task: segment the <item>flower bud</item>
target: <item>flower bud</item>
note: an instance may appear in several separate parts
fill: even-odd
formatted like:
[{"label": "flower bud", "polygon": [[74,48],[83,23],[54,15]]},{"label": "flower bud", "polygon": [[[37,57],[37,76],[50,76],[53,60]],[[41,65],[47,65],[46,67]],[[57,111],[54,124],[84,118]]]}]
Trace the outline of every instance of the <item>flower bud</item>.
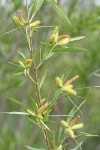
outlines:
[{"label": "flower bud", "polygon": [[59,31],[58,32],[58,27],[56,26],[54,30],[52,36],[51,34],[50,42],[53,43],[57,43],[58,39]]},{"label": "flower bud", "polygon": [[69,85],[67,86],[63,86],[62,90],[63,88],[63,92],[64,91],[68,93],[73,95],[77,95],[76,91],[73,89],[73,85]]},{"label": "flower bud", "polygon": [[70,122],[70,126],[71,126],[77,123],[80,118],[80,116],[78,115]]},{"label": "flower bud", "polygon": [[20,26],[24,25],[23,24],[18,18],[19,17],[13,16],[13,18],[12,18],[15,23],[16,24]]},{"label": "flower bud", "polygon": [[48,102],[46,103],[40,107],[38,111],[41,113],[45,111],[45,110],[48,106]]},{"label": "flower bud", "polygon": [[35,117],[36,115],[30,110],[28,109],[26,110],[31,116]]},{"label": "flower bud", "polygon": [[25,24],[25,20],[22,13],[22,9],[21,11],[20,9],[18,17],[21,23]]},{"label": "flower bud", "polygon": [[39,25],[40,25],[41,22],[38,20],[30,24],[31,27],[35,27]]},{"label": "flower bud", "polygon": [[36,116],[40,119],[42,119],[44,118],[40,115],[38,115]]},{"label": "flower bud", "polygon": [[66,82],[64,86],[66,86],[70,84],[74,81],[78,79],[79,77],[79,75],[76,76]]},{"label": "flower bud", "polygon": [[43,98],[41,101],[41,105],[43,105],[46,100],[46,98]]},{"label": "flower bud", "polygon": [[26,67],[29,68],[31,67],[32,63],[32,59],[27,59],[26,62]]},{"label": "flower bud", "polygon": [[74,125],[70,128],[73,130],[75,130],[83,128],[83,123],[81,123],[79,124]]},{"label": "flower bud", "polygon": [[62,35],[58,37],[58,45],[63,46],[69,43],[69,40],[70,36],[68,35]]},{"label": "flower bud", "polygon": [[71,138],[74,139],[75,139],[75,135],[73,130],[71,128],[67,128],[69,129],[66,129],[66,131]]},{"label": "flower bud", "polygon": [[69,126],[67,122],[63,120],[62,119],[61,124],[62,126],[66,128]]},{"label": "flower bud", "polygon": [[63,86],[61,79],[58,77],[55,78],[55,79],[58,86],[61,87]]}]

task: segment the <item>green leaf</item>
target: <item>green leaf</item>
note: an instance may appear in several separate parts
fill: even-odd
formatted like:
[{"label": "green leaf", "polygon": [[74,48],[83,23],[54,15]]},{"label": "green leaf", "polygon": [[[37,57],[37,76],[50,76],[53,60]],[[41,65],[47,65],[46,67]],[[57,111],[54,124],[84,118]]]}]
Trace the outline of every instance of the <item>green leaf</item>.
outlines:
[{"label": "green leaf", "polygon": [[35,112],[39,111],[38,110],[38,106],[34,99],[30,96],[30,98],[32,101],[33,107]]},{"label": "green leaf", "polygon": [[24,54],[22,52],[18,51],[18,52],[26,61],[26,58]]},{"label": "green leaf", "polygon": [[24,69],[25,67],[25,66],[22,61],[18,61],[21,67],[22,66]]},{"label": "green leaf", "polygon": [[70,25],[71,25],[71,24],[68,18],[64,13],[62,9],[56,4],[52,1],[50,0],[47,1],[51,2],[52,5],[60,17]]},{"label": "green leaf", "polygon": [[56,122],[48,120],[47,120],[43,122],[47,125],[51,125],[49,124],[53,125],[51,124],[56,124]]},{"label": "green leaf", "polygon": [[58,98],[58,97],[61,92],[61,88],[57,88],[54,94],[53,98],[52,102],[53,101],[54,104],[55,102]]},{"label": "green leaf", "polygon": [[16,103],[26,110],[27,109],[31,109],[25,105],[25,104],[18,100],[13,98],[7,97],[8,99]]},{"label": "green leaf", "polygon": [[75,107],[73,107],[69,113],[68,115],[69,115],[67,118],[67,119],[68,124],[71,120],[73,116],[75,109]]},{"label": "green leaf", "polygon": [[25,30],[21,27],[18,26],[13,19],[12,20],[16,27],[19,31],[21,33],[26,37],[26,35]]},{"label": "green leaf", "polygon": [[88,51],[86,49],[78,47],[69,47],[63,46],[61,47],[59,46],[57,47],[52,51],[57,52],[83,52]]},{"label": "green leaf", "polygon": [[46,111],[46,113],[44,115],[44,119],[48,117],[47,116],[51,111],[55,105],[53,102]]},{"label": "green leaf", "polygon": [[62,135],[62,127],[60,127],[58,137],[58,147],[61,145],[63,133]]},{"label": "green leaf", "polygon": [[21,66],[12,62],[8,62],[10,64],[18,67],[22,67]]},{"label": "green leaf", "polygon": [[52,52],[48,54],[45,60],[46,60],[53,56],[55,54]]},{"label": "green leaf", "polygon": [[46,56],[47,57],[49,53],[49,48],[50,50],[51,46],[52,45],[49,44],[45,45],[42,56],[42,61],[46,60]]},{"label": "green leaf", "polygon": [[92,134],[79,131],[76,131],[88,137],[100,137],[100,135],[92,135]]},{"label": "green leaf", "polygon": [[100,69],[98,69],[96,70],[89,75],[89,77],[93,76],[100,77]]},{"label": "green leaf", "polygon": [[44,0],[34,0],[29,9],[29,15],[35,15],[39,10],[43,4],[44,2]]},{"label": "green leaf", "polygon": [[70,38],[69,40],[70,42],[80,40],[86,37],[84,36],[80,36],[78,37]]},{"label": "green leaf", "polygon": [[37,123],[37,119],[35,117],[33,120],[33,118],[29,116],[30,117],[25,116],[27,120],[28,120],[33,123],[40,127],[38,121]]},{"label": "green leaf", "polygon": [[34,53],[32,57],[33,61],[36,56],[40,49],[40,47],[38,47],[34,52]]},{"label": "green leaf", "polygon": [[29,146],[24,146],[27,148],[31,150],[45,150],[47,149],[43,149],[33,148]]},{"label": "green leaf", "polygon": [[2,37],[10,33],[12,33],[12,32],[17,30],[17,28],[15,28],[13,29],[9,31],[8,31],[0,36],[1,37]]},{"label": "green leaf", "polygon": [[29,109],[26,110],[33,118],[36,117],[35,113]]},{"label": "green leaf", "polygon": [[55,149],[57,148],[56,143],[56,135],[54,131],[53,134],[53,145]]},{"label": "green leaf", "polygon": [[47,74],[47,70],[46,70],[43,75],[40,82],[40,88],[41,88],[46,78]]},{"label": "green leaf", "polygon": [[73,67],[72,67],[65,73],[63,81],[65,82],[71,73],[73,69]]},{"label": "green leaf", "polygon": [[13,74],[15,75],[13,76],[20,76],[24,73],[22,72],[18,72]]},{"label": "green leaf", "polygon": [[45,123],[41,120],[40,121],[41,123],[43,128],[48,130],[51,131]]}]

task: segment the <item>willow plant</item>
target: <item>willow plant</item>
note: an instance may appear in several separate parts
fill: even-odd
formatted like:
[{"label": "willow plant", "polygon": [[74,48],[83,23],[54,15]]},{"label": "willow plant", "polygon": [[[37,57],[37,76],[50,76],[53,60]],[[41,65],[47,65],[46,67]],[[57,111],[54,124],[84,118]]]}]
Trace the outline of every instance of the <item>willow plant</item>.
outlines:
[{"label": "willow plant", "polygon": [[[35,20],[35,16],[40,9],[43,4],[46,3],[46,4],[50,3],[57,13],[63,20],[66,23],[70,26],[71,26],[71,24],[69,20],[62,10],[57,4],[57,0],[35,0],[29,5],[27,0],[26,1],[26,17],[24,17],[23,12],[22,10],[19,10],[18,15],[12,17],[12,19],[16,27],[25,38],[28,44],[28,48],[30,52],[30,57],[21,52],[17,52],[21,55],[22,59],[23,60],[18,60],[17,68],[18,66],[21,71],[17,72],[17,75],[22,76],[22,75],[30,79],[32,84],[33,84],[33,88],[35,92],[34,98],[30,96],[30,99],[32,102],[33,107],[32,108],[28,106],[21,102],[21,100],[18,100],[14,98],[9,98],[8,96],[8,99],[20,105],[24,110],[24,112],[8,112],[8,114],[17,114],[21,115],[24,114],[29,121],[33,124],[37,125],[43,133],[46,144],[46,149],[51,150],[62,150],[66,149],[67,144],[66,140],[68,137],[74,140],[76,143],[78,148],[81,149],[81,144],[83,143],[77,143],[78,132],[74,132],[76,131],[82,128],[83,128],[83,123],[77,123],[80,118],[80,116],[79,115],[75,116],[75,114],[80,108],[83,105],[84,101],[77,107],[74,103],[74,107],[72,104],[72,108],[68,115],[66,115],[65,120],[61,120],[61,123],[57,139],[54,133],[50,127],[49,126],[49,122],[51,121],[50,114],[55,106],[57,105],[57,101],[59,97],[63,94],[67,95],[70,100],[70,95],[76,96],[78,92],[74,89],[73,84],[79,77],[78,75],[77,75],[72,78],[68,80],[66,80],[68,75],[62,75],[62,77],[55,77],[55,83],[57,86],[55,92],[54,90],[54,95],[50,101],[47,97],[42,97],[41,92],[42,86],[45,81],[47,73],[47,71],[44,71],[44,72],[41,79],[40,79],[38,74],[40,67],[44,65],[45,62],[58,52],[76,52],[85,51],[85,49],[76,47],[69,47],[68,44],[73,41],[82,39],[85,36],[77,37],[73,38],[66,34],[62,35],[59,32],[59,27],[58,25],[52,26],[52,32],[48,40],[49,41],[42,42],[41,41],[36,50],[34,47],[34,42],[33,37],[34,33],[43,27],[48,27],[46,26],[41,26],[41,21],[39,20]],[[53,140],[49,139],[49,134],[53,134]],[[29,149],[34,149],[36,150],[38,148],[33,148],[30,146],[25,146]],[[39,60],[38,58],[38,54],[40,55],[40,59]],[[38,62],[36,65],[36,63],[37,58]],[[13,64],[15,63],[10,62]],[[39,147],[41,147],[40,144]]]}]

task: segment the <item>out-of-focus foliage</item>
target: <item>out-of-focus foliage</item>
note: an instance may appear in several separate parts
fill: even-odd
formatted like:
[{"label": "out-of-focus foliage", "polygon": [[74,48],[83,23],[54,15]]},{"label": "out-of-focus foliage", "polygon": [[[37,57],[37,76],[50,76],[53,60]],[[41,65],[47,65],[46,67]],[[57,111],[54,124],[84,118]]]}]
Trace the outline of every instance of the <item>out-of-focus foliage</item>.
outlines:
[{"label": "out-of-focus foliage", "polygon": [[[86,38],[81,41],[74,44],[69,44],[72,46],[77,45],[79,48],[81,45],[88,50],[88,52],[82,53],[64,53],[66,54],[59,53],[51,59],[44,65],[44,69],[49,67],[48,74],[47,73],[48,79],[43,86],[42,93],[43,97],[50,95],[49,92],[52,94],[56,85],[55,84],[54,80],[56,76],[64,74],[68,72],[69,68],[73,67],[71,74],[71,76],[79,74],[80,79],[77,85],[80,89],[77,89],[78,95],[76,99],[74,100],[77,105],[79,105],[80,101],[86,100],[85,104],[81,108],[84,117],[82,119],[85,125],[85,129],[84,130],[91,134],[96,134],[100,135],[100,131],[99,127],[100,121],[100,111],[99,106],[100,102],[99,100],[100,96],[100,92],[99,88],[91,86],[100,86],[100,75],[98,72],[98,76],[92,73],[100,68],[100,20],[100,7],[95,5],[93,1],[86,0],[82,1],[76,0],[69,1],[63,0],[58,0],[58,3],[64,10],[69,17],[72,24],[72,27],[66,26],[63,22],[56,14],[54,9],[47,5],[43,5],[39,13],[37,14],[36,19],[39,18],[43,25],[50,25],[57,24],[61,27],[60,34],[64,33],[68,34],[72,37],[81,36],[86,36]],[[20,51],[27,53],[27,44],[22,36],[18,32],[14,31],[8,34],[6,32],[15,28],[12,21],[11,16],[20,9],[26,9],[23,1],[14,0],[6,1],[1,0],[0,3],[0,105],[0,111],[12,111],[20,109],[16,105],[6,100],[6,96],[12,96],[16,97],[20,99],[25,103],[29,103],[27,95],[33,95],[35,90],[31,87],[29,79],[24,81],[22,77],[18,78],[13,75],[14,71],[17,72],[17,68],[7,62],[15,62],[21,56],[17,53]],[[41,141],[41,145],[45,144],[41,140],[42,136],[39,132],[37,128],[33,131],[33,126],[28,123],[26,119],[21,118],[18,116],[10,116],[0,115],[0,149],[3,150],[9,149],[8,150],[20,149],[23,150],[25,149],[24,145],[32,145],[33,142],[37,144]],[[82,138],[84,140],[83,149],[86,150],[100,150],[100,137],[88,137],[84,139]],[[34,38],[34,48],[36,48],[39,42],[48,40],[52,29],[44,28],[42,30],[40,29],[38,33],[39,36],[36,35]],[[58,106],[54,109],[54,113],[58,112],[63,114],[68,113],[71,107],[68,101],[66,106],[65,103],[66,98],[61,98],[58,102]],[[69,149],[75,147],[73,142],[69,145]],[[42,75],[43,71],[41,66],[40,71],[40,78]],[[59,125],[60,119],[57,119]],[[90,88],[84,88],[88,86]],[[6,34],[2,36],[5,32]]]}]

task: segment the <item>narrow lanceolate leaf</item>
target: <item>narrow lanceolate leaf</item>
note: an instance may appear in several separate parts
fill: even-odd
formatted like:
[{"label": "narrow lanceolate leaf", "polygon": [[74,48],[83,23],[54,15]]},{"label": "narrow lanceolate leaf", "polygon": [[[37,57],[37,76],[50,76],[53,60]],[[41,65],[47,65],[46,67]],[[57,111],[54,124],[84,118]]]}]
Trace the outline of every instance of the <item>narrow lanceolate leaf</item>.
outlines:
[{"label": "narrow lanceolate leaf", "polygon": [[40,82],[40,88],[41,88],[46,78],[47,74],[47,69],[43,74],[43,75]]},{"label": "narrow lanceolate leaf", "polygon": [[67,47],[63,46],[61,47],[57,47],[52,51],[57,52],[83,52],[88,51],[86,49],[78,47]]},{"label": "narrow lanceolate leaf", "polygon": [[80,40],[86,37],[84,36],[80,36],[78,37],[70,38],[69,40],[70,42]]},{"label": "narrow lanceolate leaf", "polygon": [[69,115],[67,118],[67,119],[68,124],[71,120],[75,111],[75,107],[73,107],[69,113],[68,115]]},{"label": "narrow lanceolate leaf", "polygon": [[51,131],[45,123],[41,120],[40,121],[43,128],[48,130]]},{"label": "narrow lanceolate leaf", "polygon": [[15,23],[13,19],[12,20],[16,27],[19,31],[21,33],[26,37],[26,34],[22,27],[20,27]]},{"label": "narrow lanceolate leaf", "polygon": [[39,111],[38,110],[38,105],[34,99],[30,96],[30,99],[32,102],[33,107],[35,112]]},{"label": "narrow lanceolate leaf", "polygon": [[44,0],[34,0],[29,9],[29,15],[35,15],[39,10],[43,4]]},{"label": "narrow lanceolate leaf", "polygon": [[30,108],[25,105],[25,104],[18,100],[13,98],[7,97],[8,99],[16,103],[26,110],[27,109],[28,109]]},{"label": "narrow lanceolate leaf", "polygon": [[60,127],[58,137],[58,147],[61,145],[63,133],[62,135],[62,127]]},{"label": "narrow lanceolate leaf", "polygon": [[12,33],[12,32],[17,30],[17,28],[15,28],[11,30],[4,33],[5,34],[0,35],[0,37],[2,37],[10,33]]},{"label": "narrow lanceolate leaf", "polygon": [[18,61],[21,67],[22,66],[24,69],[25,67],[25,66],[22,61]]},{"label": "narrow lanceolate leaf", "polygon": [[72,72],[73,71],[73,67],[71,67],[71,69],[70,67],[64,75],[64,77],[63,81],[65,82]]},{"label": "narrow lanceolate leaf", "polygon": [[26,61],[26,58],[24,54],[22,52],[18,51],[18,52]]},{"label": "narrow lanceolate leaf", "polygon": [[57,88],[54,94],[53,98],[52,103],[55,103],[58,98],[58,97],[61,92],[61,88]]},{"label": "narrow lanceolate leaf", "polygon": [[28,146],[24,146],[30,150],[47,150],[45,149],[41,149],[35,148]]},{"label": "narrow lanceolate leaf", "polygon": [[22,67],[21,66],[12,62],[8,62],[10,64],[18,67]]},{"label": "narrow lanceolate leaf", "polygon": [[64,13],[63,11],[57,4],[50,0],[47,1],[51,2],[52,5],[58,14],[63,20],[64,18],[64,22],[65,20],[70,26],[71,24],[68,18]]},{"label": "narrow lanceolate leaf", "polygon": [[23,75],[23,72],[18,72],[13,74],[15,75],[13,76],[17,76],[15,77]]}]

